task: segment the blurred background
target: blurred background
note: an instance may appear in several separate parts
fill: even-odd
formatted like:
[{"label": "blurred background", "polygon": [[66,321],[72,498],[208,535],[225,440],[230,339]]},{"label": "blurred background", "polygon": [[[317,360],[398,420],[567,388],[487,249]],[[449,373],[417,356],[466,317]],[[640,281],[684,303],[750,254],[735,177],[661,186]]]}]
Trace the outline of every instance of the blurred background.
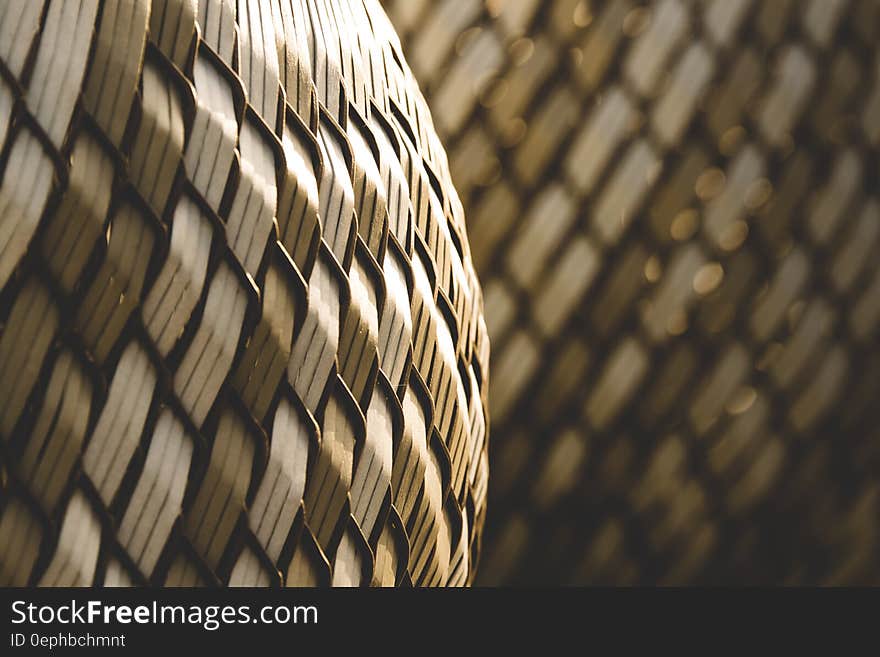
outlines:
[{"label": "blurred background", "polygon": [[385,5],[432,110],[466,213],[472,251],[481,276],[492,343],[490,500],[478,584],[880,583],[880,157],[880,2],[876,0],[385,0]]}]

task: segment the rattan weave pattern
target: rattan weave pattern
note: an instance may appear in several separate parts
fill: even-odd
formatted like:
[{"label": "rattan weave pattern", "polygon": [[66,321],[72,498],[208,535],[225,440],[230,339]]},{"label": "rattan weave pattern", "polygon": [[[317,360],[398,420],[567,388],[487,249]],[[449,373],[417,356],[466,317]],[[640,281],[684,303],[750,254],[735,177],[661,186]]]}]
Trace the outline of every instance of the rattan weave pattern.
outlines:
[{"label": "rattan weave pattern", "polygon": [[435,117],[465,209],[474,257],[483,286],[493,355],[491,520],[486,533],[480,581],[488,583],[880,582],[880,259],[880,2],[868,0],[384,0]]},{"label": "rattan weave pattern", "polygon": [[480,543],[488,476],[486,403],[488,340],[462,213],[431,118],[386,16],[373,0],[8,0],[0,3],[0,549],[0,585],[462,585],[471,580]]}]

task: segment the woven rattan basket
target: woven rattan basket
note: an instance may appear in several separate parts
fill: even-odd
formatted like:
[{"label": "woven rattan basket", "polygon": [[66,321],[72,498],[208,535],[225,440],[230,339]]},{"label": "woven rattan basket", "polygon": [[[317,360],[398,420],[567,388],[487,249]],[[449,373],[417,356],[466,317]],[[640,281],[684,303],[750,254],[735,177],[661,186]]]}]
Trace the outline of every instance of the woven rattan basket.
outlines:
[{"label": "woven rattan basket", "polygon": [[480,540],[488,478],[486,401],[488,340],[462,213],[428,110],[405,63],[395,33],[378,4],[369,0],[1,0],[0,5],[0,511],[0,585],[97,585],[464,584],[471,580]]},{"label": "woven rattan basket", "polygon": [[493,422],[491,508],[479,582],[573,583],[725,582],[730,583],[880,583],[880,158],[880,2],[870,0],[386,0],[387,10],[431,107],[468,220],[471,247],[483,286],[493,355],[490,397]]}]

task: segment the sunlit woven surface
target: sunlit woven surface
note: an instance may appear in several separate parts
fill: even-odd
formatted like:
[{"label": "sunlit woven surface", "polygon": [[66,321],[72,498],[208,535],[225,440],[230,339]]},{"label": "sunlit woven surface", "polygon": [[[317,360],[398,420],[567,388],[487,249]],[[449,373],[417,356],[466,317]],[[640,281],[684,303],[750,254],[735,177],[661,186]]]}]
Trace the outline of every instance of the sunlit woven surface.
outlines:
[{"label": "sunlit woven surface", "polygon": [[473,576],[487,485],[485,388],[488,348],[481,296],[469,254],[462,211],[426,107],[405,64],[393,29],[377,4],[369,0],[5,0],[0,3],[0,396],[0,584],[93,585],[464,584]]},{"label": "sunlit woven surface", "polygon": [[474,258],[481,276],[492,345],[493,475],[480,581],[569,583],[700,582],[878,582],[880,577],[880,346],[877,341],[880,318],[880,4],[874,0],[554,0],[388,0],[384,2],[435,118],[466,213]]}]

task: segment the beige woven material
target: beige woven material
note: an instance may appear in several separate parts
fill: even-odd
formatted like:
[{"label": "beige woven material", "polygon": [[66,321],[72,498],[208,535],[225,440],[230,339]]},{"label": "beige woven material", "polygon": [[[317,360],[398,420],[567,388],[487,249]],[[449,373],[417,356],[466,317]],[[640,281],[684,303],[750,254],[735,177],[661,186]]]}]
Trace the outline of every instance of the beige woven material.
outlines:
[{"label": "beige woven material", "polygon": [[472,578],[480,540],[488,478],[486,400],[488,341],[461,209],[429,112],[406,65],[393,29],[377,3],[365,0],[4,0],[0,5],[0,473],[0,585],[364,585],[462,585]]},{"label": "beige woven material", "polygon": [[434,114],[466,212],[472,251],[482,280],[492,345],[493,475],[480,581],[489,583],[880,582],[880,214],[880,3],[872,0],[388,0],[384,2]]}]

